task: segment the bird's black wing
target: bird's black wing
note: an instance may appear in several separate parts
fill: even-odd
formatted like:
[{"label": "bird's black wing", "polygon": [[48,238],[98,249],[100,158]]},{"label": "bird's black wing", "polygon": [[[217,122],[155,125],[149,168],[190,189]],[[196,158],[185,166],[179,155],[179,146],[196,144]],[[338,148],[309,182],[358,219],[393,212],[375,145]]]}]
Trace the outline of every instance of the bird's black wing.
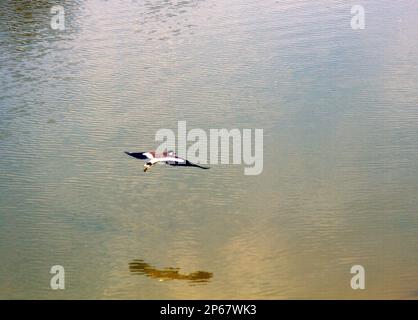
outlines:
[{"label": "bird's black wing", "polygon": [[195,164],[187,160],[185,160],[185,163],[181,163],[172,161],[165,162],[168,164],[172,166],[182,166],[197,167],[203,169],[211,169],[208,167],[201,166],[197,164]]},{"label": "bird's black wing", "polygon": [[145,152],[127,152],[125,151],[126,154],[135,158],[143,160],[147,160],[149,158],[145,155]]}]

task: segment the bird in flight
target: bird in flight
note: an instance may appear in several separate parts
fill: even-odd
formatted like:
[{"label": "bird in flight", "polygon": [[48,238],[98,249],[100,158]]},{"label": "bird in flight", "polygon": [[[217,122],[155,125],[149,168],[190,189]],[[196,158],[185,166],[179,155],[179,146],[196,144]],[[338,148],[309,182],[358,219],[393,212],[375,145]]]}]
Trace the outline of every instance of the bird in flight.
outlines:
[{"label": "bird in flight", "polygon": [[182,166],[195,167],[203,169],[209,169],[209,167],[206,167],[195,164],[183,158],[177,156],[174,151],[164,152],[158,155],[155,151],[143,152],[124,152],[130,156],[138,159],[148,161],[144,165],[144,172],[145,172],[157,163],[164,163],[173,166]]}]

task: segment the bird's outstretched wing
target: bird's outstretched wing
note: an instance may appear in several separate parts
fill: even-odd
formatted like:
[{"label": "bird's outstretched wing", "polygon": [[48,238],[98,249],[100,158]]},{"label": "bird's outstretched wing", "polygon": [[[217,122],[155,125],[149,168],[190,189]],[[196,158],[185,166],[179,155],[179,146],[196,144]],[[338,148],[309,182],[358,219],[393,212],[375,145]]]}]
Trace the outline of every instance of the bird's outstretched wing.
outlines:
[{"label": "bird's outstretched wing", "polygon": [[172,166],[182,166],[197,167],[203,169],[211,169],[208,167],[201,166],[197,164],[195,164],[187,160],[183,161],[185,162],[168,162],[166,163]]},{"label": "bird's outstretched wing", "polygon": [[154,158],[152,154],[149,152],[127,152],[125,151],[126,154],[135,158],[142,160],[149,160]]}]

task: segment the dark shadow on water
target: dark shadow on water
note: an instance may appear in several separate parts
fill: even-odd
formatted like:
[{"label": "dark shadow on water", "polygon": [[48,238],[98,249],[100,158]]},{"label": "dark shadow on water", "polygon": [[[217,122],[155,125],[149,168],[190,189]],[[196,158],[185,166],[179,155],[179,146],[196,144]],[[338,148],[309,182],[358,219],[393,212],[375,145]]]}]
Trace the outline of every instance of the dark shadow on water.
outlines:
[{"label": "dark shadow on water", "polygon": [[161,281],[172,280],[184,280],[188,281],[192,284],[204,284],[208,282],[213,277],[213,273],[204,271],[197,271],[187,274],[181,274],[179,268],[170,268],[158,269],[152,266],[140,259],[135,259],[129,263],[129,268],[131,273],[137,275],[144,275],[150,278],[157,279]]}]

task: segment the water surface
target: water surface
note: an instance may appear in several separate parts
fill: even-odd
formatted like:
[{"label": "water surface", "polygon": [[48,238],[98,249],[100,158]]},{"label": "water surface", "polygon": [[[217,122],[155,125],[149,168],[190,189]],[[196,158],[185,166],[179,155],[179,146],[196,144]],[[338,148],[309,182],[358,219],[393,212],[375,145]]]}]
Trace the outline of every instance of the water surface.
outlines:
[{"label": "water surface", "polygon": [[[418,64],[417,1],[365,1],[366,29],[352,31],[350,8],[358,2],[342,1],[161,0],[157,1],[76,0],[64,2],[66,30],[51,30],[49,10],[57,1],[0,1],[0,298],[6,299],[86,299],[263,298],[417,298],[418,282]],[[244,176],[243,166],[217,165],[206,171],[160,167],[143,174],[141,162],[127,157],[122,151],[143,151],[155,148],[154,133],[161,128],[176,128],[179,120],[186,120],[189,128],[262,128],[264,132],[264,170],[260,176]],[[366,291],[350,289],[350,267],[358,263],[366,268]],[[67,289],[55,291],[49,287],[51,265],[64,265]]]}]

